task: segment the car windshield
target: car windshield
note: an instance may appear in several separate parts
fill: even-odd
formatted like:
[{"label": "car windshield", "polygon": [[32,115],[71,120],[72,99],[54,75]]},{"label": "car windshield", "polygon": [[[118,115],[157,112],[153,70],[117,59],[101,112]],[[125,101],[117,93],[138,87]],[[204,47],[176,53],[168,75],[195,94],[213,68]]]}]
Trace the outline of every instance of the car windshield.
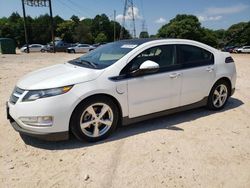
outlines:
[{"label": "car windshield", "polygon": [[138,46],[139,45],[134,42],[133,42],[117,41],[119,42],[115,42],[104,45],[95,49],[90,52],[85,54],[79,58],[69,61],[69,63],[80,66],[83,66],[89,68],[98,69],[102,69],[107,67],[113,64],[125,55]]}]

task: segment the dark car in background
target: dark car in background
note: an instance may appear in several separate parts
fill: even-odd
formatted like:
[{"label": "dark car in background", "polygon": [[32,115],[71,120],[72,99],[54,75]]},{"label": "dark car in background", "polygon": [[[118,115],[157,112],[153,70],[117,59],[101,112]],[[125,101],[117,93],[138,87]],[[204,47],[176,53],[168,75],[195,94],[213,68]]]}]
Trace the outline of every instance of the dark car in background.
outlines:
[{"label": "dark car in background", "polygon": [[[65,42],[66,41],[56,41],[55,44],[55,52],[67,52],[67,48],[71,47],[72,45],[73,47],[73,44]],[[49,52],[53,52],[54,51],[53,46],[53,44],[52,43],[48,44],[45,48],[45,51]]]},{"label": "dark car in background", "polygon": [[227,46],[223,48],[222,51],[229,52],[230,53],[234,53],[234,51],[237,46]]}]

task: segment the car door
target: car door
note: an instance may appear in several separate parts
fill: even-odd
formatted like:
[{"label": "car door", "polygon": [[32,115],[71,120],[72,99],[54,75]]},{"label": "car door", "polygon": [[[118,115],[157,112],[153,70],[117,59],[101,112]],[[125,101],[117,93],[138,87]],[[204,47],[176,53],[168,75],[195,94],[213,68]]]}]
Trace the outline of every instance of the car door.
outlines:
[{"label": "car door", "polygon": [[177,45],[178,62],[182,65],[182,74],[183,78],[182,82],[181,97],[180,104],[182,106],[194,103],[200,101],[206,97],[207,97],[212,86],[215,76],[214,58],[214,54],[202,48],[196,46],[188,45]]},{"label": "car door", "polygon": [[81,52],[86,53],[89,51],[89,45],[82,45],[81,50]]},{"label": "car door", "polygon": [[243,48],[242,52],[246,53],[250,53],[250,46],[247,46]]},{"label": "car door", "polygon": [[34,45],[30,45],[29,47],[29,51],[32,52],[36,51],[35,50]]},{"label": "car door", "polygon": [[33,51],[35,52],[39,52],[41,48],[41,46],[39,45],[33,45]]},{"label": "car door", "polygon": [[180,67],[177,63],[176,58],[176,49],[174,45],[163,45],[150,48],[144,51],[138,55],[123,69],[121,73],[128,75],[139,68],[141,64],[147,60],[155,61],[160,67],[158,71],[154,73],[150,74],[144,74],[137,76],[130,76],[127,82],[128,92],[128,96],[129,118],[137,117],[140,116],[161,111],[179,106],[180,93],[181,89],[181,72],[179,71]]}]

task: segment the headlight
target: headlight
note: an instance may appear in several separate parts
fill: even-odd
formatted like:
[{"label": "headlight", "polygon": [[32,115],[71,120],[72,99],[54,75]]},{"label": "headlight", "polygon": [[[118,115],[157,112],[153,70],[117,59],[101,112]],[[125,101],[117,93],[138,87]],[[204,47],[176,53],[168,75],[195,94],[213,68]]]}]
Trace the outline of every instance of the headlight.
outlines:
[{"label": "headlight", "polygon": [[49,89],[42,90],[38,90],[28,91],[28,92],[24,97],[22,100],[24,102],[29,101],[33,101],[41,98],[50,97],[63,94],[68,92],[73,86],[64,86],[64,87]]}]

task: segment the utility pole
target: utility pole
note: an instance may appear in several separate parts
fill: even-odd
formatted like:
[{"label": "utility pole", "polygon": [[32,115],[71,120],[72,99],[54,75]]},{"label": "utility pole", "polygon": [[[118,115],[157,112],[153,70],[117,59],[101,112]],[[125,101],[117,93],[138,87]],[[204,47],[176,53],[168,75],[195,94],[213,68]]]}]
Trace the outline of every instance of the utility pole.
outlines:
[{"label": "utility pole", "polygon": [[22,4],[23,14],[24,24],[25,38],[26,45],[27,49],[27,53],[29,53],[29,44],[27,30],[27,29],[26,14],[24,2],[24,0],[22,0]]},{"label": "utility pole", "polygon": [[51,28],[51,32],[53,47],[53,51],[55,54],[55,44],[54,29],[54,25],[53,18],[52,9],[51,0],[49,0],[49,6],[50,14]]},{"label": "utility pole", "polygon": [[114,10],[114,41],[116,41],[116,10]]},{"label": "utility pole", "polygon": [[49,7],[50,14],[51,28],[51,34],[53,45],[53,51],[55,52],[54,30],[54,26],[53,19],[52,9],[51,0],[21,0],[22,4],[23,13],[24,21],[25,38],[27,49],[28,54],[29,52],[28,36],[27,27],[26,16],[25,5],[37,7]]}]

